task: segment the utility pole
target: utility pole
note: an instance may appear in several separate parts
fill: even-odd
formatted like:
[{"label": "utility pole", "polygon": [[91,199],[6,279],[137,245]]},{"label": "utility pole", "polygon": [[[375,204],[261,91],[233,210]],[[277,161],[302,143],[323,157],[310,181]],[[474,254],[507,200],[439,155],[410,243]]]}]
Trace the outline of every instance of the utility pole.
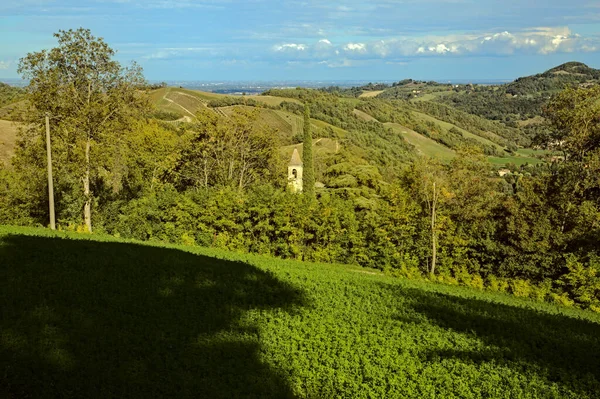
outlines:
[{"label": "utility pole", "polygon": [[49,116],[47,112],[45,117],[46,131],[47,160],[48,184],[49,207],[50,219],[50,229],[55,230],[56,229],[55,224],[54,195],[53,184],[52,169],[51,148],[50,133]]}]

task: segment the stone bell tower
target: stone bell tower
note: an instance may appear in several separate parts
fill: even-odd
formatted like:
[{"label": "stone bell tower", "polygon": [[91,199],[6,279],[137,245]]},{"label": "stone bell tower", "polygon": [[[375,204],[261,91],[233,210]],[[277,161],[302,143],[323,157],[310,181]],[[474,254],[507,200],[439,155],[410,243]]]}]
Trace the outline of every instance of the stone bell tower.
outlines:
[{"label": "stone bell tower", "polygon": [[292,192],[298,193],[303,191],[303,187],[303,178],[302,180],[303,172],[303,164],[300,156],[297,149],[294,149],[290,162],[288,166],[288,186]]}]

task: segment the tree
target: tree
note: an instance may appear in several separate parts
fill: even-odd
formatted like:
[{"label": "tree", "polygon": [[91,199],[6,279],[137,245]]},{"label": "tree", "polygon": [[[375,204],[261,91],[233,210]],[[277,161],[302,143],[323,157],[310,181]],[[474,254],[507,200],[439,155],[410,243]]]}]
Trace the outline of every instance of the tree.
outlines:
[{"label": "tree", "polygon": [[546,138],[553,144],[560,147],[568,158],[581,162],[592,152],[600,149],[600,85],[589,88],[578,89],[568,88],[557,95],[548,103],[545,114],[554,129]]},{"label": "tree", "polygon": [[304,109],[304,130],[303,153],[303,191],[309,196],[314,197],[315,193],[315,185],[314,164],[312,148],[312,136],[310,120],[310,109],[307,103]]},{"label": "tree", "polygon": [[27,116],[29,127],[22,141],[34,142],[32,136],[39,134],[45,113],[51,114],[53,125],[53,141],[57,143],[58,151],[63,151],[55,158],[71,164],[70,168],[81,184],[79,192],[83,203],[83,220],[88,231],[92,232],[92,205],[94,194],[91,184],[93,178],[97,177],[102,158],[106,156],[100,149],[104,144],[114,142],[128,127],[133,118],[146,109],[147,104],[137,90],[145,84],[140,67],[135,64],[125,69],[116,61],[112,59],[115,53],[102,39],[94,37],[88,29],[80,28],[76,30],[60,31],[54,35],[58,41],[58,47],[28,54],[19,61],[18,72],[30,82],[27,88],[31,109]]},{"label": "tree", "polygon": [[262,181],[277,180],[273,177],[284,168],[278,168],[279,157],[277,151],[278,146],[274,131],[259,120],[259,112],[255,110],[236,109],[229,117],[222,117],[211,111],[198,112],[197,121],[183,137],[173,172],[176,184],[180,189],[193,188],[207,188],[213,186],[234,187],[241,191]]},{"label": "tree", "polygon": [[430,235],[429,243],[431,260],[428,266],[429,273],[433,276],[435,273],[437,264],[439,235],[441,228],[439,218],[442,205],[444,205],[452,195],[448,190],[449,184],[448,185],[447,173],[443,165],[431,158],[415,160],[406,177],[408,184],[415,197],[419,199],[426,216]]}]

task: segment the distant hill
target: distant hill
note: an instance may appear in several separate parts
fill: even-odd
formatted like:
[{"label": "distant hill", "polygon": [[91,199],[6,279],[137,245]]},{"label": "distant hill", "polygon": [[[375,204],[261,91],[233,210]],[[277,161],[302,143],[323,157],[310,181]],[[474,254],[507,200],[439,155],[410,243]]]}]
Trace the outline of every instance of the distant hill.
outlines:
[{"label": "distant hill", "polygon": [[543,73],[516,79],[515,81],[504,86],[504,92],[511,95],[542,96],[561,90],[569,86],[580,85],[598,84],[600,81],[600,70],[591,68],[583,63],[577,62],[569,62],[553,68]]},{"label": "distant hill", "polygon": [[552,96],[568,87],[587,87],[600,84],[600,70],[592,68],[580,62],[568,62],[538,74],[519,78],[512,82],[498,86],[468,86],[457,88],[450,92],[446,92],[442,95],[431,96],[429,100],[446,104],[461,110],[487,119],[501,122],[507,126],[513,128],[520,129],[524,137],[529,140],[536,135],[543,121],[543,107]]}]

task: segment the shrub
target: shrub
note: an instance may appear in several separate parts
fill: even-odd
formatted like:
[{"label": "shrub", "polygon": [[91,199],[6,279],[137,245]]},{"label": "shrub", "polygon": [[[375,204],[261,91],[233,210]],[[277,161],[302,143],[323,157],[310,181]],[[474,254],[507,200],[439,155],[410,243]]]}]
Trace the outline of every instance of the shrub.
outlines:
[{"label": "shrub", "polygon": [[509,283],[510,289],[514,296],[521,297],[529,297],[532,291],[532,286],[529,281],[521,279],[512,279]]}]

